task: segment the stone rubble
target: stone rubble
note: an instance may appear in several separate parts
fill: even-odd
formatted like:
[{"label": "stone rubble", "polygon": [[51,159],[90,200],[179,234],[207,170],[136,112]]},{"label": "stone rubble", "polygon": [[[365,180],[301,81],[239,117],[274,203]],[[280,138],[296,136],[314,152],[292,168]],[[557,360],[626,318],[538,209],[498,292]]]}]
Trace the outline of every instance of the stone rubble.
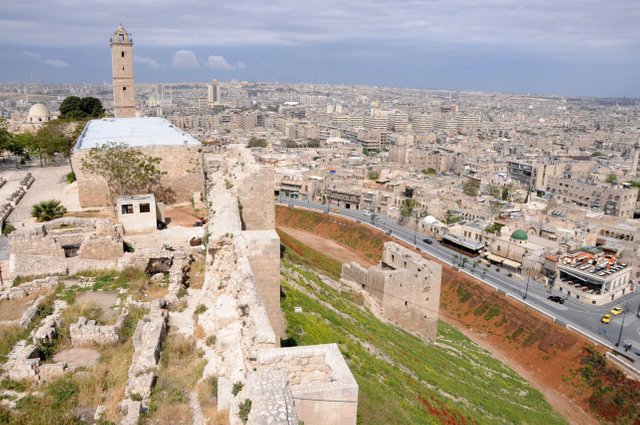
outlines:
[{"label": "stone rubble", "polygon": [[95,320],[89,320],[84,317],[80,317],[76,323],[70,325],[70,332],[71,342],[74,347],[96,343],[101,345],[108,344],[114,344],[120,342],[120,331],[128,314],[128,309],[124,308],[118,317],[117,322],[113,325],[98,325]]},{"label": "stone rubble", "polygon": [[167,327],[169,314],[166,302],[162,301],[156,301],[151,304],[149,313],[139,321],[132,337],[133,344],[135,349],[128,374],[128,380],[125,391],[126,399],[121,402],[121,409],[124,414],[120,424],[137,424],[140,415],[145,409],[143,402],[149,399],[157,378],[156,372],[162,345],[167,333]]}]

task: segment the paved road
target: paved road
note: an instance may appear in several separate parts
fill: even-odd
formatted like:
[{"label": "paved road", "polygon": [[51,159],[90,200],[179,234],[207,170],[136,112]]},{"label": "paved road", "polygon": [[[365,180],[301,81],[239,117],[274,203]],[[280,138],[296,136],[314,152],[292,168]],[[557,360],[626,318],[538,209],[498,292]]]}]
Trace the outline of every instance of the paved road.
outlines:
[{"label": "paved road", "polygon": [[[567,299],[563,305],[547,300],[548,295],[564,295],[550,287],[545,287],[543,283],[531,279],[526,290],[526,280],[517,280],[508,276],[508,271],[504,269],[497,271],[493,266],[483,275],[484,265],[473,270],[470,260],[462,271],[491,286],[498,289],[514,299],[524,303],[552,317],[557,321],[583,333],[615,350],[624,316],[624,326],[618,350],[623,351],[622,346],[626,343],[632,344],[632,348],[624,353],[640,364],[640,319],[636,315],[640,307],[640,292],[630,293],[605,306],[594,306],[582,304],[573,299]],[[432,244],[423,243],[425,236],[390,220],[381,215],[372,223],[371,218],[359,210],[340,208],[340,212],[331,211],[331,213],[356,219],[385,231],[391,230],[392,235],[414,245],[429,254],[450,265],[458,261],[453,257],[460,254],[434,240]],[[326,212],[328,206],[311,202],[288,198],[283,198],[279,202],[286,205],[306,207]],[[612,317],[612,321],[608,324],[601,323],[600,318],[613,307],[619,305],[626,305],[625,314]],[[417,243],[414,244],[414,236]]]}]

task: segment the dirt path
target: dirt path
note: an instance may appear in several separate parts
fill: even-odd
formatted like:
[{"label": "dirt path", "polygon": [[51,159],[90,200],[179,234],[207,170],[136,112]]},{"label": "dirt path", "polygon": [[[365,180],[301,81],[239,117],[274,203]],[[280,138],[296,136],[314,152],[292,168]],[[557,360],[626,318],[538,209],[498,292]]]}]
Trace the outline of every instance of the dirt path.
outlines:
[{"label": "dirt path", "polygon": [[374,262],[352,250],[332,240],[310,233],[289,227],[278,226],[278,228],[282,230],[294,238],[325,255],[343,263],[356,262],[364,266],[371,266],[376,264]]}]

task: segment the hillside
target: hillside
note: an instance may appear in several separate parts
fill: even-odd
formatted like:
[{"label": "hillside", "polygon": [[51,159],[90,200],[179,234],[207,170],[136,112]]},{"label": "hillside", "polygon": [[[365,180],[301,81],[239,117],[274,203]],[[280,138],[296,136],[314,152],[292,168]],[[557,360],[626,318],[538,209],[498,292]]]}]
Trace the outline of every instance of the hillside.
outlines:
[{"label": "hillside", "polygon": [[[282,263],[284,297],[282,307],[288,323],[286,345],[307,345],[337,342],[360,388],[357,423],[374,424],[558,424],[565,423],[538,392],[524,380],[448,324],[440,321],[438,343],[428,344],[396,327],[385,323],[360,306],[358,297],[354,294],[341,292],[327,284],[328,280],[305,268],[294,264],[290,259],[298,257],[291,253]],[[302,313],[295,313],[294,307],[302,307]]]},{"label": "hillside", "polygon": [[[554,322],[444,264],[440,310],[441,319],[464,331],[467,335],[504,361],[543,392],[547,400],[571,422],[584,424],[602,421],[613,423],[640,424],[640,407],[636,402],[640,394],[640,383],[628,379],[618,370],[610,366],[603,357],[604,351],[583,337],[570,331]],[[370,227],[331,215],[284,207],[277,207],[277,226],[296,228],[333,241],[376,261],[380,258],[383,244],[389,237]],[[334,278],[338,278],[343,258],[331,257],[307,240],[308,246],[280,230],[282,243],[298,254],[302,263]]]}]

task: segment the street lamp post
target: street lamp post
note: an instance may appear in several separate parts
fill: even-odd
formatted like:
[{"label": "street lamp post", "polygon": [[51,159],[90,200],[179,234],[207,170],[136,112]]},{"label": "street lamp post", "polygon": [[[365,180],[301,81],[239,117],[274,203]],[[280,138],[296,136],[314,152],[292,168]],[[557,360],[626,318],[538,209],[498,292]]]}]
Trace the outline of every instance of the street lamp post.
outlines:
[{"label": "street lamp post", "polygon": [[622,321],[618,337],[617,341],[615,344],[616,347],[619,347],[623,331],[625,320],[626,315],[628,307],[628,305],[625,305],[624,307]]}]

